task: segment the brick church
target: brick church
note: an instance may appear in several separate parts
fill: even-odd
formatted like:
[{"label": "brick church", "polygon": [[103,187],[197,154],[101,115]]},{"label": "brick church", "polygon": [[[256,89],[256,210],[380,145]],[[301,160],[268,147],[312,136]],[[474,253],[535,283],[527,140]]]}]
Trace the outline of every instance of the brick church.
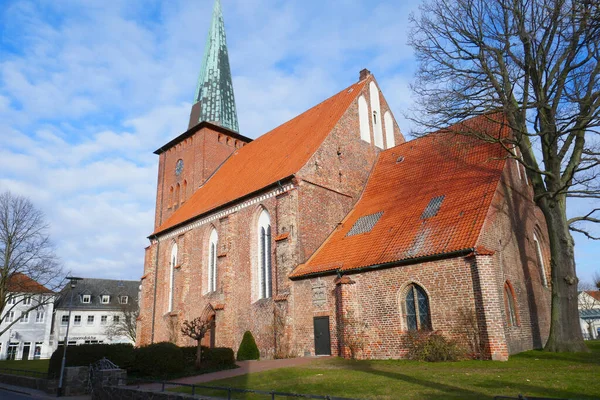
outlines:
[{"label": "brick church", "polygon": [[365,358],[402,358],[406,352],[405,333],[418,330],[433,330],[466,342],[474,333],[486,357],[504,361],[513,353],[543,346],[548,335],[550,311],[550,266],[546,227],[540,210],[535,206],[525,170],[499,146],[454,133],[465,128],[500,137],[511,135],[501,115],[480,116],[453,127],[406,142],[376,79],[367,69],[360,72],[359,80],[305,112],[254,140],[240,134],[220,3],[216,1],[188,130],[156,150],[159,160],[154,232],[146,249],[137,345],[171,340],[180,345],[193,344],[179,332],[182,322],[203,315],[215,321],[206,345],[238,348],[245,330],[253,333],[263,358],[329,354]]}]

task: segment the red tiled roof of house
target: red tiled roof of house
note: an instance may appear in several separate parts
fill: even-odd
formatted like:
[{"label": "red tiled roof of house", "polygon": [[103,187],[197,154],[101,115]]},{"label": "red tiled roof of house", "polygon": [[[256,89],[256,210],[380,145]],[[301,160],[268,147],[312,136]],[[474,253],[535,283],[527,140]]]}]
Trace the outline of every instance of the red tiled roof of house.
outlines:
[{"label": "red tiled roof of house", "polygon": [[245,146],[235,151],[207,182],[192,195],[175,213],[156,229],[155,234],[165,231],[216,208],[250,194],[297,173],[313,154],[360,92],[367,80],[363,80],[347,88],[300,115],[258,138]]},{"label": "red tiled roof of house", "polygon": [[19,293],[54,293],[48,289],[44,286],[22,273],[15,273],[9,277],[7,285],[8,292]]},{"label": "red tiled roof of house", "polygon": [[[470,137],[458,135],[445,130],[405,143],[381,153],[362,196],[343,222],[305,264],[299,265],[290,277],[296,278],[338,270],[343,271],[456,252],[475,248],[479,234],[505,165],[505,152],[499,144],[492,144]],[[508,129],[490,121],[490,116],[482,116],[464,122],[461,126],[504,136],[508,135]],[[457,124],[449,130],[459,129]]]},{"label": "red tiled roof of house", "polygon": [[588,295],[594,298],[595,300],[600,301],[600,290],[596,291],[585,291]]}]

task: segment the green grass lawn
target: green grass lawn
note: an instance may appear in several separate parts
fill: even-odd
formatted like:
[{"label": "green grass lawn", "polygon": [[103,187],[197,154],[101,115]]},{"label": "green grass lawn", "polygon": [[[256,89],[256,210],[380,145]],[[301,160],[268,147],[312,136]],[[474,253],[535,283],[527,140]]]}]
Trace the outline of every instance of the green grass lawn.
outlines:
[{"label": "green grass lawn", "polygon": [[[307,366],[266,371],[209,383],[214,386],[229,386],[239,388],[325,395],[365,399],[490,399],[496,396],[516,396],[520,394],[528,396],[581,399],[600,399],[600,342],[589,343],[591,353],[563,354],[549,353],[541,351],[529,351],[511,357],[508,362],[472,361],[430,363],[401,360],[369,361],[355,361],[340,359],[319,359]],[[265,396],[238,394],[234,399],[265,399]],[[216,396],[223,396],[223,392],[196,391],[199,393]]]},{"label": "green grass lawn", "polygon": [[[0,360],[0,373],[4,369],[26,370],[27,371],[47,372],[49,363],[48,359],[44,360]],[[27,375],[26,373],[22,373],[14,372],[14,374],[18,374]]]}]

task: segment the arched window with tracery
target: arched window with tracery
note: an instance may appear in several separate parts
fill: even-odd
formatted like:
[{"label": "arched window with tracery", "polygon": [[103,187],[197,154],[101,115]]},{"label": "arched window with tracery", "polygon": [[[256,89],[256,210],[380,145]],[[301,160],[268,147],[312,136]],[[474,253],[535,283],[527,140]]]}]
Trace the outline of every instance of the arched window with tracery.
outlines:
[{"label": "arched window with tracery", "polygon": [[537,265],[540,271],[541,279],[543,286],[547,287],[548,285],[543,254],[539,239],[536,233],[534,231],[533,239],[535,248]]},{"label": "arched window with tracery", "polygon": [[170,260],[169,265],[170,263],[169,278],[169,291],[168,306],[168,310],[170,313],[173,309],[174,291],[175,269],[177,265],[178,255],[178,248],[176,243],[173,244],[171,251]]},{"label": "arched window with tracery", "polygon": [[517,313],[516,303],[514,290],[510,282],[506,281],[504,285],[504,296],[506,316],[507,325],[510,327],[519,325],[519,321]]},{"label": "arched window with tracery", "polygon": [[271,249],[271,231],[270,216],[266,210],[262,210],[258,220],[258,268],[259,298],[268,298],[272,296],[272,272]]},{"label": "arched window with tracery", "polygon": [[216,291],[217,287],[217,263],[218,235],[216,229],[213,228],[210,235],[209,242],[208,268],[208,291],[211,292]]},{"label": "arched window with tracery", "polygon": [[418,330],[431,330],[431,323],[429,302],[428,297],[424,289],[418,285],[413,283],[406,288],[404,298],[404,305],[407,330],[417,331]]}]

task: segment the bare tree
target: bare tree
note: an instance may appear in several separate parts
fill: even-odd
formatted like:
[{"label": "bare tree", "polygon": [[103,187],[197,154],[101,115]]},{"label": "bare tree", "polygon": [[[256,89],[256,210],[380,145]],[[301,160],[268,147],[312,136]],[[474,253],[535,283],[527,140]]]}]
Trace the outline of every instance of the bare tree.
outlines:
[{"label": "bare tree", "polygon": [[[427,130],[443,128],[471,116],[487,115],[492,123],[509,125],[513,133],[509,138],[482,134],[467,130],[460,132],[503,145],[507,156],[522,165],[533,188],[534,200],[544,214],[548,229],[551,255],[552,303],[550,335],[545,347],[548,351],[587,351],[579,328],[577,306],[577,282],[572,231],[578,232],[591,239],[599,239],[590,228],[592,224],[600,222],[600,207],[593,208],[574,218],[567,218],[567,199],[584,198],[600,199],[598,128],[600,124],[600,12],[596,0],[431,0],[421,6],[420,16],[413,16],[410,43],[415,50],[419,65],[413,90],[417,97],[417,112],[410,117]],[[504,117],[493,116],[494,112],[501,112]]]},{"label": "bare tree", "polygon": [[139,316],[139,307],[137,302],[131,302],[126,304],[121,304],[121,306],[118,320],[115,323],[114,318],[112,324],[106,326],[105,333],[109,339],[116,337],[124,337],[135,343],[136,339],[136,334],[137,320]]},{"label": "bare tree", "polygon": [[[57,290],[61,286],[64,275],[48,235],[48,228],[43,213],[34,207],[31,201],[25,197],[14,195],[9,191],[0,193],[0,263],[0,320],[0,335],[7,331],[25,315],[53,301],[52,292]],[[22,314],[16,316],[14,311],[17,306],[22,310]]]},{"label": "bare tree", "polygon": [[181,329],[182,334],[191,338],[197,342],[197,348],[195,366],[197,369],[201,369],[202,357],[202,350],[201,341],[209,331],[213,328],[214,320],[211,316],[211,312],[212,308],[207,307],[202,314],[202,315],[191,320],[185,320]]}]

